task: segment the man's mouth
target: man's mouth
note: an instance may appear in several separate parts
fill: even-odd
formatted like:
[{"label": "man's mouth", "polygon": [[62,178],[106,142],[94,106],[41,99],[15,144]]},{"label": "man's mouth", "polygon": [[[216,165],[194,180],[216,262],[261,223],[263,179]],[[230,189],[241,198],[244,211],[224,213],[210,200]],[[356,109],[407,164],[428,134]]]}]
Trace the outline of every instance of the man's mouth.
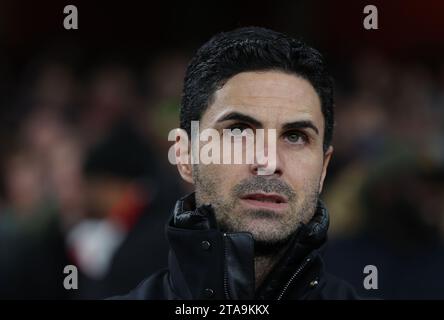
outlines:
[{"label": "man's mouth", "polygon": [[288,208],[288,203],[287,198],[281,195],[272,193],[252,193],[242,196],[241,199],[249,206],[258,207],[262,208],[278,210]]}]

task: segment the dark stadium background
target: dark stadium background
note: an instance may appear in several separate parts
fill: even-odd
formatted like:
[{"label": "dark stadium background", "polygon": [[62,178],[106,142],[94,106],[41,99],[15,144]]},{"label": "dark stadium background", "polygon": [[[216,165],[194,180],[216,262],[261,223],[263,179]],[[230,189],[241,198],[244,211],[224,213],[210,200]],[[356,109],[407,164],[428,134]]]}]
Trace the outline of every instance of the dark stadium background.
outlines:
[{"label": "dark stadium background", "polygon": [[[165,265],[167,251],[162,229],[176,198],[192,189],[179,180],[174,167],[167,162],[168,131],[178,126],[178,108],[184,68],[195,50],[215,33],[243,26],[258,25],[301,37],[324,53],[336,80],[336,113],[335,152],[323,196],[331,213],[330,240],[324,254],[331,272],[351,282],[362,296],[393,299],[444,298],[444,92],[444,2],[440,1],[176,1],[131,1],[111,3],[107,1],[31,1],[0,1],[0,298],[101,298],[126,292],[150,273]],[[63,285],[63,267],[69,264],[80,266],[79,290],[64,290]],[[377,5],[379,16],[379,30],[365,30],[363,9],[366,4]],[[76,5],[79,16],[79,30],[65,30],[63,8],[69,4]],[[363,270],[367,264],[378,267],[378,290],[365,290]]]}]

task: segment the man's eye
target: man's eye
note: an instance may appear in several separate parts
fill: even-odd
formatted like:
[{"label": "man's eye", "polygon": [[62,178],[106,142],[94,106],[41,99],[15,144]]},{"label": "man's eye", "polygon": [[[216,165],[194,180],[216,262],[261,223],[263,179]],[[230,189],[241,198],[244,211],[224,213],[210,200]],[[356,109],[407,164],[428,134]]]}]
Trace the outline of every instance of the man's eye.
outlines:
[{"label": "man's eye", "polygon": [[285,135],[284,139],[288,142],[292,144],[302,144],[306,143],[308,139],[306,135],[304,133],[298,132],[290,132],[286,134]]}]

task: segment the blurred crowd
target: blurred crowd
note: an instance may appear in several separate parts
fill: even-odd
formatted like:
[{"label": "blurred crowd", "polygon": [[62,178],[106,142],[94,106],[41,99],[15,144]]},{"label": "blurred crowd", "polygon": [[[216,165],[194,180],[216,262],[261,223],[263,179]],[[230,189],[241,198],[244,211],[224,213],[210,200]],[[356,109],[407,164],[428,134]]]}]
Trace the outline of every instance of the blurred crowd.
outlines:
[{"label": "blurred crowd", "polygon": [[[167,162],[168,132],[178,124],[178,106],[186,58],[178,54],[166,54],[147,63],[142,71],[114,59],[104,59],[100,64],[81,73],[63,58],[38,58],[24,68],[17,85],[2,103],[1,191],[0,208],[0,298],[103,298],[123,293],[134,287],[146,276],[166,266],[168,249],[164,233],[164,225],[177,198],[187,191],[179,180],[174,167]],[[66,290],[63,286],[65,265],[78,266],[79,278],[77,290]]]},{"label": "blurred crowd", "polygon": [[[175,168],[168,161],[167,153],[171,143],[167,139],[169,130],[177,127],[182,81],[189,54],[174,52],[153,57],[142,67],[108,59],[79,73],[75,65],[62,59],[34,59],[21,71],[13,87],[2,78],[0,133],[2,143],[0,149],[0,298],[102,298],[124,293],[138,284],[142,279],[166,265],[167,253],[164,225],[177,198],[192,189],[180,180]],[[377,52],[367,51],[348,63],[338,62],[333,70],[337,85],[336,106],[335,150],[323,196],[331,215],[330,241],[324,253],[331,272],[351,282],[363,297],[394,298],[444,298],[444,277],[440,272],[444,266],[444,65],[434,67],[415,61],[394,61]],[[79,289],[67,291],[63,286],[63,267],[72,264],[79,269]],[[363,269],[367,265],[376,265],[379,276],[378,290],[365,290]]]},{"label": "blurred crowd", "polygon": [[[347,76],[339,78],[336,114],[336,130],[334,140],[335,153],[324,197],[331,214],[330,240],[325,253],[326,262],[331,272],[351,282],[362,297],[393,299],[403,299],[444,298],[444,278],[441,274],[444,264],[444,66],[432,66],[416,61],[401,61],[391,60],[375,52],[367,51],[350,63]],[[378,290],[368,290],[363,286],[365,276],[364,267],[373,264],[378,270]]]}]

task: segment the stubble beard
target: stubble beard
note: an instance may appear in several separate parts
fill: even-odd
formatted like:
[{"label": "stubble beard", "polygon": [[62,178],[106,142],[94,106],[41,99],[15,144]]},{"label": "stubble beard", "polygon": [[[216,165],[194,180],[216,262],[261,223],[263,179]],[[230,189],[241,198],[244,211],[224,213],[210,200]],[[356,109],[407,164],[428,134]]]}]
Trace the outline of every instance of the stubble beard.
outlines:
[{"label": "stubble beard", "polygon": [[[216,219],[219,229],[223,232],[247,232],[251,233],[255,242],[255,256],[262,256],[270,255],[285,247],[300,225],[308,223],[314,214],[319,196],[318,189],[315,184],[305,186],[305,196],[297,195],[286,183],[279,179],[257,176],[243,180],[234,187],[228,196],[224,195],[219,192],[220,181],[213,176],[206,176],[201,173],[196,164],[193,171],[196,190],[196,205],[211,204],[214,208]],[[277,213],[271,210],[253,209],[242,208],[240,203],[240,195],[256,191],[280,193],[288,198],[289,208],[284,212]]]}]

